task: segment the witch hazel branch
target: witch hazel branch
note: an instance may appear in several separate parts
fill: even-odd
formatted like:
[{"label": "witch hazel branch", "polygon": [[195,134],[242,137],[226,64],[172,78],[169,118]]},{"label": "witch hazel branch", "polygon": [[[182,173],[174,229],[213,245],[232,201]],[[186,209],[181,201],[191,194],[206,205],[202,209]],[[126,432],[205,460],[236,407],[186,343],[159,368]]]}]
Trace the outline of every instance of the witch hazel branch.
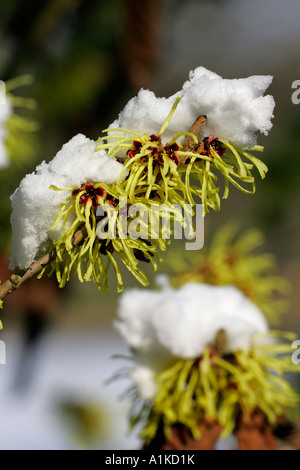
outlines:
[{"label": "witch hazel branch", "polygon": [[[228,198],[230,185],[250,194],[255,192],[254,168],[263,179],[268,167],[251,152],[262,152],[262,147],[256,145],[257,131],[267,134],[272,125],[274,98],[263,94],[273,79],[269,76],[256,76],[235,80],[226,80],[200,66],[192,72],[180,91],[168,98],[158,98],[150,90],[141,90],[137,96],[130,100],[118,117],[96,142],[80,134],[69,141],[49,163],[42,162],[32,174],[26,176],[12,196],[12,238],[11,269],[18,270],[17,278],[13,276],[0,290],[0,300],[33,275],[55,274],[60,286],[64,286],[74,271],[81,282],[94,281],[103,293],[108,289],[108,270],[114,269],[120,293],[124,288],[119,266],[121,262],[143,286],[148,284],[143,268],[143,263],[151,263],[155,271],[162,260],[160,253],[166,250],[170,240],[160,234],[154,238],[144,238],[142,229],[139,237],[124,237],[120,216],[120,199],[126,197],[129,208],[141,203],[150,216],[151,205],[165,204],[166,208],[164,218],[181,223],[184,228],[190,224],[196,204],[203,204],[203,215],[221,208],[221,199]],[[101,239],[96,232],[102,218],[110,219],[113,212],[117,237]],[[183,217],[179,208],[190,205],[189,216]],[[104,206],[106,214],[99,217],[96,212]],[[225,182],[222,195],[220,179]]]},{"label": "witch hazel branch", "polygon": [[[275,102],[272,96],[264,94],[273,79],[268,75],[228,81],[200,66],[192,72],[180,91],[167,98],[158,98],[150,90],[142,90],[128,102],[117,118],[95,142],[80,133],[67,142],[49,163],[42,162],[35,171],[24,178],[11,198],[12,249],[10,266],[15,272],[0,288],[0,308],[3,299],[33,276],[55,275],[62,289],[73,273],[83,282],[93,281],[104,294],[108,291],[108,271],[115,270],[119,294],[125,288],[119,265],[124,265],[143,287],[148,284],[144,266],[150,263],[156,271],[172,238],[176,238],[178,226],[190,236],[195,234],[193,217],[201,205],[201,217],[221,208],[222,199],[228,198],[231,185],[248,194],[255,194],[255,173],[264,179],[268,168],[258,156],[264,149],[257,144],[257,133],[269,134]],[[209,266],[223,266],[224,279],[214,278],[214,285],[207,284],[197,266],[193,274],[199,282],[190,282],[185,273],[182,286],[175,290],[161,277],[161,291],[134,289],[121,296],[117,328],[131,349],[131,367],[123,368],[118,375],[129,377],[132,383],[127,395],[131,403],[129,418],[132,426],[139,425],[144,448],[169,449],[213,449],[220,436],[235,435],[240,449],[276,449],[276,426],[285,421],[286,409],[297,404],[298,396],[285,378],[286,371],[296,372],[289,356],[290,342],[296,338],[293,334],[270,330],[264,315],[273,316],[274,306],[270,304],[270,281],[264,276],[270,264],[265,258],[256,258],[255,269],[249,273],[249,259],[242,258],[253,244],[252,236],[236,246],[235,258],[217,259],[220,249],[216,245]],[[238,257],[243,270],[231,270]],[[249,292],[249,286],[256,282],[261,290]],[[1,122],[8,118],[8,107]],[[283,287],[276,278],[276,288]]]}]

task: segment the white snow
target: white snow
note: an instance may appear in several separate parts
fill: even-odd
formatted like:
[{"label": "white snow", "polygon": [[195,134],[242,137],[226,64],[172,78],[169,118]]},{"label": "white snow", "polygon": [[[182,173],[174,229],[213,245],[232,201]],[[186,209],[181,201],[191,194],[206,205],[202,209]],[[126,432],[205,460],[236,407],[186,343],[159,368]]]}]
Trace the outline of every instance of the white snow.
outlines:
[{"label": "white snow", "polygon": [[[117,329],[132,350],[137,369],[145,367],[155,372],[162,370],[170,365],[179,358],[187,359],[199,357],[209,343],[213,344],[217,333],[220,329],[225,329],[227,337],[227,346],[225,352],[233,352],[239,350],[249,350],[254,341],[254,334],[267,334],[268,326],[264,316],[257,307],[236,288],[232,286],[217,286],[195,283],[188,283],[176,290],[164,285],[161,291],[154,291],[147,289],[131,289],[122,294],[119,304],[118,319],[115,323]],[[142,370],[137,370],[130,376],[135,379],[139,389],[148,391],[145,398],[149,398],[149,390],[153,390],[150,374]]]},{"label": "white snow", "polygon": [[154,373],[149,367],[139,366],[132,369],[129,375],[131,379],[136,385],[138,389],[140,396],[147,400],[151,400],[155,396],[156,390],[156,383]]},{"label": "white snow", "polygon": [[163,135],[163,141],[166,142],[179,132],[188,131],[197,117],[203,114],[207,114],[207,125],[205,135],[214,135],[229,142],[238,147],[245,148],[252,148],[256,143],[257,139],[256,132],[260,132],[267,135],[272,127],[271,121],[275,104],[273,97],[269,95],[263,96],[265,91],[272,82],[272,76],[254,76],[238,79],[225,79],[203,67],[199,67],[190,72],[189,80],[185,82],[181,90],[168,98],[159,98],[151,91],[141,89],[137,96],[131,99],[119,115],[118,119],[111,124],[111,128],[123,128],[141,133],[157,134],[170,111],[175,99],[179,96],[183,96],[173,116],[168,128]]},{"label": "white snow", "polygon": [[[94,152],[96,143],[83,135],[79,134],[66,143],[50,163],[42,162],[33,173],[26,176],[21,182],[19,187],[11,197],[13,210],[11,216],[12,232],[12,240],[11,269],[17,266],[21,269],[25,269],[42,254],[48,247],[50,240],[56,241],[63,235],[62,223],[55,230],[48,232],[59,214],[62,203],[66,202],[72,191],[55,191],[49,188],[51,184],[60,188],[68,188],[77,187],[86,182],[112,184],[116,183],[124,166],[106,154],[104,150]],[[72,223],[73,218],[69,217],[67,226]]]}]

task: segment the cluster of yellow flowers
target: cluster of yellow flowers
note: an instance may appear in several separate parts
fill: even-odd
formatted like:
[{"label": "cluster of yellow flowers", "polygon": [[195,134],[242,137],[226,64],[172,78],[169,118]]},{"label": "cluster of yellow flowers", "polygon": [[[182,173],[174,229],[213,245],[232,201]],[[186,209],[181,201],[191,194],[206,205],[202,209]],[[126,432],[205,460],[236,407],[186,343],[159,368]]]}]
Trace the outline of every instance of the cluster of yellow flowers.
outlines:
[{"label": "cluster of yellow flowers", "polygon": [[[244,192],[254,193],[255,189],[254,177],[251,173],[254,166],[263,178],[267,170],[265,164],[245,150],[237,149],[231,144],[213,137],[201,139],[196,127],[193,124],[194,133],[188,130],[177,134],[166,144],[162,144],[162,136],[170,123],[181,98],[177,98],[169,114],[156,135],[139,134],[132,130],[107,128],[108,134],[100,138],[94,151],[104,150],[113,158],[119,158],[124,167],[116,184],[108,185],[98,182],[87,182],[80,187],[65,188],[73,193],[62,207],[54,227],[62,220],[66,222],[69,215],[74,214],[74,222],[64,235],[48,249],[56,251],[57,257],[46,270],[51,274],[55,272],[61,287],[65,285],[73,268],[81,282],[93,279],[101,291],[105,292],[108,286],[107,275],[110,264],[114,266],[118,282],[118,292],[122,291],[123,283],[117,260],[118,258],[144,287],[148,282],[143,270],[138,266],[139,262],[151,262],[155,270],[159,260],[158,249],[165,251],[169,241],[160,232],[154,237],[148,238],[151,231],[151,212],[154,206],[164,204],[166,218],[180,220],[183,227],[187,222],[181,216],[176,206],[184,208],[189,204],[191,218],[196,201],[203,203],[204,216],[210,208],[216,210],[220,209],[220,199],[217,172],[225,179],[225,190],[223,198],[228,198],[229,182]],[[142,206],[147,215],[146,236],[133,237],[127,237],[123,230],[121,219],[122,212],[120,202],[125,197],[129,207]],[[103,242],[98,235],[97,228],[101,218],[97,217],[97,210],[105,205],[105,220],[115,224],[114,238],[110,238],[109,231]],[[74,248],[73,241],[78,230],[83,230],[85,235],[82,243]],[[186,138],[183,144],[176,142],[182,137]],[[251,189],[244,188],[241,183],[249,184]],[[256,146],[253,150],[263,150]],[[62,190],[53,186],[52,190]],[[129,215],[128,222],[133,219]],[[124,132],[129,135],[124,137]]]}]

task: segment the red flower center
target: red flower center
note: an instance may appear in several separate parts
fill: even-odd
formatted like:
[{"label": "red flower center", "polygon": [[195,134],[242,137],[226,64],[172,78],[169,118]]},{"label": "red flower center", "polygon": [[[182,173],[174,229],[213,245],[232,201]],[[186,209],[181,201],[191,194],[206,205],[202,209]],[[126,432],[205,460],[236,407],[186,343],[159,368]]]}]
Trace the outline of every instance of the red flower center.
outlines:
[{"label": "red flower center", "polygon": [[102,202],[102,199],[105,193],[104,189],[101,187],[96,187],[92,184],[90,183],[86,183],[81,186],[81,188],[75,189],[72,194],[75,196],[80,192],[85,191],[81,196],[80,199],[80,203],[84,204],[86,205],[90,200],[93,208],[97,208]]},{"label": "red flower center", "polygon": [[220,142],[216,136],[211,136],[203,139],[204,140],[200,143],[198,152],[200,155],[204,155],[208,156],[213,157],[212,152],[211,154],[210,148],[214,148],[212,149],[222,158],[225,154],[226,149],[225,149],[224,145]]},{"label": "red flower center", "polygon": [[[163,156],[166,155],[170,160],[179,165],[179,159],[176,153],[179,149],[177,142],[171,145],[167,144],[164,147],[161,141],[161,136],[154,135],[153,133],[150,137],[149,143],[155,143],[155,146],[150,145],[146,148],[150,152],[146,155],[141,156],[141,161],[146,161],[150,156],[154,157],[154,161],[160,165],[164,165],[164,160]],[[143,145],[140,141],[133,141],[133,145],[131,149],[128,150],[126,154],[128,158],[132,158],[139,154]]]}]

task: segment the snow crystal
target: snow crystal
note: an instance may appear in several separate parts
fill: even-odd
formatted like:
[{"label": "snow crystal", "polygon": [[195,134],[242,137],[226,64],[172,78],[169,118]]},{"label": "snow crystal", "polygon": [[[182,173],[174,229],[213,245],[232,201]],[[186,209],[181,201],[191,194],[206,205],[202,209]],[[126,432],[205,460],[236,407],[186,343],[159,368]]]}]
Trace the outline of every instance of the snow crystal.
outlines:
[{"label": "snow crystal", "polygon": [[190,73],[189,80],[184,83],[182,90],[167,98],[157,98],[154,93],[148,90],[141,90],[138,95],[130,100],[110,127],[124,128],[129,130],[133,130],[140,133],[157,134],[162,124],[168,115],[175,100],[179,96],[183,96],[173,116],[168,128],[163,135],[163,141],[166,142],[179,132],[188,131],[197,117],[203,114],[207,115],[207,125],[205,135],[214,135],[240,148],[251,148],[256,144],[257,136],[257,131],[267,135],[272,127],[271,121],[275,104],[273,97],[269,95],[263,96],[265,91],[272,82],[272,76],[255,76],[239,79],[225,79],[203,67],[199,67]]},{"label": "snow crystal", "polygon": [[[108,156],[104,149],[94,153],[96,143],[83,135],[79,134],[66,143],[50,163],[42,162],[33,173],[26,176],[21,182],[19,187],[11,197],[13,210],[11,216],[12,232],[13,230],[12,241],[11,269],[17,266],[21,269],[25,269],[42,254],[43,254],[49,245],[50,240],[57,241],[63,234],[62,223],[54,230],[49,232],[60,211],[61,204],[65,203],[73,190],[61,191],[50,190],[50,185],[65,188],[80,187],[82,183],[90,182],[94,183],[99,182],[110,184],[115,184],[124,166]],[[67,227],[71,224],[74,219],[69,217]]]}]

